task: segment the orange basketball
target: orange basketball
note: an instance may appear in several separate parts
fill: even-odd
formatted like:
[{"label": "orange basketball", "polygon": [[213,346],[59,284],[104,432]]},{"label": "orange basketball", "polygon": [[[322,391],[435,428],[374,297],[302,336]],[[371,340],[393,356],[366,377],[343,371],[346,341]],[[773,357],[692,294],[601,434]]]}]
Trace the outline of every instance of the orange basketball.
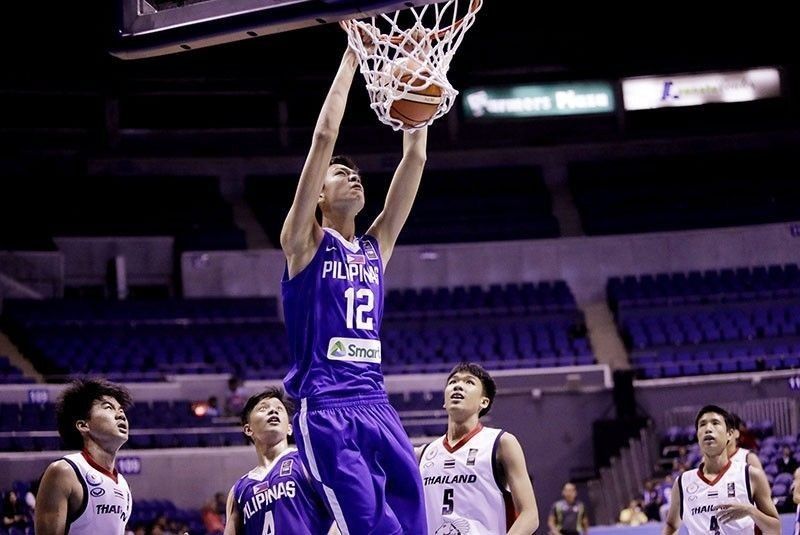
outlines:
[{"label": "orange basketball", "polygon": [[[442,99],[442,88],[432,83],[427,87],[418,91],[409,90],[403,98],[394,101],[390,109],[390,117],[401,121],[404,125],[412,127],[418,126],[428,121],[437,111]],[[425,78],[415,76],[415,71],[419,68],[419,64],[411,59],[406,62],[394,69],[393,75],[399,78],[401,82],[411,87],[420,87],[425,85]],[[428,72],[420,70],[420,75],[429,76]]]}]

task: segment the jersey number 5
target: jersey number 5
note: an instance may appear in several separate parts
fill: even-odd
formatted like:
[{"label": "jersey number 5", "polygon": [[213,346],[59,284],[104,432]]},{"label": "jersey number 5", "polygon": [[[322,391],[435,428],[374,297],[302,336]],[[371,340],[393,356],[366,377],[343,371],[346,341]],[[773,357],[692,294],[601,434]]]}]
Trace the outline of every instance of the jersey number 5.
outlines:
[{"label": "jersey number 5", "polygon": [[442,514],[444,515],[453,513],[454,508],[454,489],[450,488],[446,488],[444,491]]},{"label": "jersey number 5", "polygon": [[[373,330],[373,318],[367,314],[371,312],[374,306],[374,294],[370,289],[366,288],[359,289],[356,293],[354,288],[350,287],[344,293],[347,305],[346,325],[349,330],[354,328],[368,330]],[[357,301],[360,304],[356,305]]]}]

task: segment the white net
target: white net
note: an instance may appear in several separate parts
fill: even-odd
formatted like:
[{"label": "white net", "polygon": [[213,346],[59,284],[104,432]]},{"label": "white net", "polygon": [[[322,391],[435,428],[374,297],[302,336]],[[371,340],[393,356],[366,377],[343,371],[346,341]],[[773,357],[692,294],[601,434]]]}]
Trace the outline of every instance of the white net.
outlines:
[{"label": "white net", "polygon": [[[475,15],[482,5],[483,0],[450,0],[375,16],[368,19],[343,21],[342,26],[348,33],[348,44],[357,55],[372,107],[380,121],[397,130],[417,130],[430,124],[450,110],[458,93],[446,78],[453,55],[462,42],[465,33],[475,21]],[[392,106],[400,100],[437,106],[432,115],[424,120],[403,122],[392,111]]]}]

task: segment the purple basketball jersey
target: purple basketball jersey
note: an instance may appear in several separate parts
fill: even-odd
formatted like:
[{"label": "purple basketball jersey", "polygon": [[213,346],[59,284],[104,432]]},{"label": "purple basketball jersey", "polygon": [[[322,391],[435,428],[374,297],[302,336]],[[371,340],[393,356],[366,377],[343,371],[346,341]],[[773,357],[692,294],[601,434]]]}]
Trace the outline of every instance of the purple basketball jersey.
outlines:
[{"label": "purple basketball jersey", "polygon": [[258,467],[239,479],[233,489],[234,497],[246,535],[262,535],[266,533],[278,535],[311,535],[326,534],[332,523],[332,519],[320,497],[313,489],[304,471],[297,450],[291,447],[275,460],[272,466],[268,468]]},{"label": "purple basketball jersey", "polygon": [[365,236],[353,243],[347,242],[336,230],[324,229],[324,236],[318,250],[309,265],[290,280],[286,271],[281,284],[285,319],[293,365],[284,380],[285,391],[295,399],[329,395],[344,396],[361,395],[383,390],[383,378],[381,368],[381,347],[379,332],[383,309],[383,267],[377,242],[373,237]]}]

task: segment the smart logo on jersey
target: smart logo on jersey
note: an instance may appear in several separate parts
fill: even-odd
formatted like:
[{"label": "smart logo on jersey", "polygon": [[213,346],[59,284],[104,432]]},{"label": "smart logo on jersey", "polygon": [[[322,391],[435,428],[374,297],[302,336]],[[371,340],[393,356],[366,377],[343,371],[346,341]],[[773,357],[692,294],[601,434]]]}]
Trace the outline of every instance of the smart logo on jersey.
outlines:
[{"label": "smart logo on jersey", "polygon": [[330,339],[327,354],[328,360],[333,360],[355,362],[381,363],[381,340],[352,338],[335,337]]},{"label": "smart logo on jersey", "polygon": [[475,448],[471,448],[468,453],[466,464],[468,466],[474,466],[476,461],[476,457],[479,450]]},{"label": "smart logo on jersey", "polygon": [[731,482],[727,484],[727,496],[730,497],[735,497],[736,493],[735,486],[735,482]]},{"label": "smart logo on jersey", "polygon": [[346,353],[344,345],[341,341],[337,341],[337,342],[333,344],[332,348],[329,349],[330,356],[337,357],[345,357]]}]

